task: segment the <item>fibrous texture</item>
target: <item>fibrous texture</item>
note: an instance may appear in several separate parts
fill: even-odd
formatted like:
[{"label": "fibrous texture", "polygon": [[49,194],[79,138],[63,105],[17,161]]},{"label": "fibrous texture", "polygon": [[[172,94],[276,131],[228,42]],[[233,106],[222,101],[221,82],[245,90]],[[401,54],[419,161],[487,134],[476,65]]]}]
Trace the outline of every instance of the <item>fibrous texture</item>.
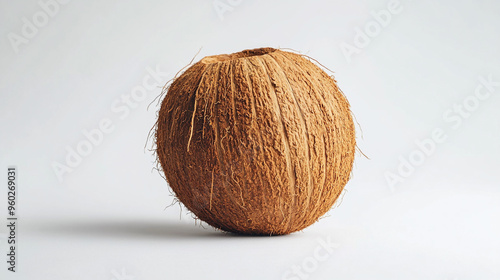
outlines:
[{"label": "fibrous texture", "polygon": [[338,87],[335,80],[302,55],[271,48],[261,48],[232,54],[205,57],[190,67],[171,84],[161,105],[156,130],[156,152],[167,181],[179,200],[200,219],[217,228],[235,233],[265,235],[279,235],[301,230],[315,222],[332,207],[349,179],[355,152],[355,130],[348,102]]}]

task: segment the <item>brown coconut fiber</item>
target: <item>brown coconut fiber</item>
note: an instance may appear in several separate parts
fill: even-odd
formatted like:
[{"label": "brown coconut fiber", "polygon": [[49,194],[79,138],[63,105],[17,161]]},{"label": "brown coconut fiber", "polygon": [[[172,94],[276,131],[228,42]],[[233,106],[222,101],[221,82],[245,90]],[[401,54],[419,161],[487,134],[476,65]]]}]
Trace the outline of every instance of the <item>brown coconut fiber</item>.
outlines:
[{"label": "brown coconut fiber", "polygon": [[235,233],[257,235],[282,235],[300,230],[314,223],[333,206],[350,177],[355,153],[355,129],[348,102],[332,77],[302,55],[273,48],[260,48],[227,55],[208,56],[194,64],[172,82],[162,102],[156,126],[156,150],[158,159],[168,183],[179,200],[197,217],[216,228]]}]

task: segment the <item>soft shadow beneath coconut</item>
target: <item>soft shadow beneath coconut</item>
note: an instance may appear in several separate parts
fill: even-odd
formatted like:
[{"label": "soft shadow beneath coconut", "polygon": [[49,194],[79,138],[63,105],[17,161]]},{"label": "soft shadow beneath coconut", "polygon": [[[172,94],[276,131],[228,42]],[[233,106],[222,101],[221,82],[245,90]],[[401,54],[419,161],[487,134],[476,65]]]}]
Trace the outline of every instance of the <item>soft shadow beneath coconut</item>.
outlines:
[{"label": "soft shadow beneath coconut", "polygon": [[36,231],[42,233],[47,233],[61,235],[70,235],[82,237],[127,238],[162,238],[175,239],[198,238],[211,238],[224,237],[225,233],[208,228],[204,229],[199,226],[190,225],[179,222],[163,221],[156,220],[152,221],[147,220],[143,221],[134,220],[126,221],[107,220],[91,221],[86,220],[82,221],[74,220],[76,221],[59,221],[47,222],[32,226],[30,231]]},{"label": "soft shadow beneath coconut", "polygon": [[136,239],[147,238],[169,239],[212,238],[258,238],[264,236],[240,235],[216,230],[209,226],[201,227],[201,226],[172,221],[166,221],[150,220],[152,221],[132,220],[127,221],[105,220],[92,221],[84,220],[75,220],[71,221],[48,221],[38,224],[33,224],[27,228],[32,232],[46,233],[53,235],[59,235],[81,237],[121,238],[132,238]]}]

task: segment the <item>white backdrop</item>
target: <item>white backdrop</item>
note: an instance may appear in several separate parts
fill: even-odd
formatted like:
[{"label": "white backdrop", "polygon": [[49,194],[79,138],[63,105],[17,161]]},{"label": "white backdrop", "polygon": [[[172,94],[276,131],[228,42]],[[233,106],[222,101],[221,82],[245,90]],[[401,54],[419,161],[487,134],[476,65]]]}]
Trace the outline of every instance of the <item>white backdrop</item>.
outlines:
[{"label": "white backdrop", "polygon": [[[1,0],[0,137],[0,202],[2,215],[0,259],[7,260],[7,166],[15,165],[18,169],[17,213],[18,219],[16,273],[8,271],[6,261],[0,267],[1,279],[291,279],[500,279],[500,112],[500,2],[491,0],[468,1],[392,0],[362,1],[263,1],[259,0],[155,1]],[[175,205],[166,209],[173,201],[168,186],[153,168],[154,157],[144,148],[149,130],[155,122],[156,102],[147,107],[161,91],[161,87],[202,48],[196,60],[204,56],[269,46],[295,49],[314,58],[335,72],[335,77],[350,102],[358,123],[358,146],[370,159],[359,155],[342,201],[329,215],[304,231],[281,237],[236,237],[198,226],[186,211]]]}]

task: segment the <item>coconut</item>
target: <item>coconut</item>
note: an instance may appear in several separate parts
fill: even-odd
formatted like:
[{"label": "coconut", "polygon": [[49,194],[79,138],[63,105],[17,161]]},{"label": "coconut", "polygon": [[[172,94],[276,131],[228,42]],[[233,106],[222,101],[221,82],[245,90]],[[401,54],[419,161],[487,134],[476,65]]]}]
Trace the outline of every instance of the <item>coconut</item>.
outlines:
[{"label": "coconut", "polygon": [[161,104],[155,131],[157,157],[168,183],[178,199],[196,216],[213,227],[235,233],[257,235],[281,235],[301,230],[314,223],[333,206],[350,177],[355,153],[355,130],[349,104],[334,79],[303,55],[272,48],[261,48],[230,54],[207,56],[191,66],[171,83]]}]

